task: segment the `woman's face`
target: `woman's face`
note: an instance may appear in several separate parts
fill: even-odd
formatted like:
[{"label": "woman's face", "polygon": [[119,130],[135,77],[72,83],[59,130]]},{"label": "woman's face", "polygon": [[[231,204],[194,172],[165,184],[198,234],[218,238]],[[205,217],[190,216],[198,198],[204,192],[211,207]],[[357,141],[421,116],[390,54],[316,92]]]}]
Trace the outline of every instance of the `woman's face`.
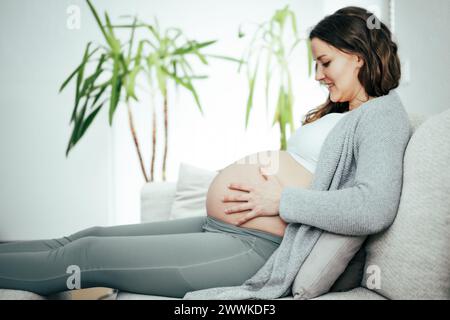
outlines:
[{"label": "woman's face", "polygon": [[363,60],[356,55],[348,54],[341,51],[327,43],[317,38],[311,39],[311,45],[313,57],[316,62],[316,74],[315,79],[326,85],[330,93],[330,100],[333,102],[350,102],[351,106],[365,95],[365,91],[358,78],[359,70],[363,64]]}]

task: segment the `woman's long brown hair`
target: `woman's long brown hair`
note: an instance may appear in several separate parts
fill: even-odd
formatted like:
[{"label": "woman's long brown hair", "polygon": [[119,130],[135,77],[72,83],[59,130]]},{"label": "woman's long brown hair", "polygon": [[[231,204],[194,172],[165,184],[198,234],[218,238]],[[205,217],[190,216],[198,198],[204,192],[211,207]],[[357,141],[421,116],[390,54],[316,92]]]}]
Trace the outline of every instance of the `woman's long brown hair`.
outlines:
[{"label": "woman's long brown hair", "polygon": [[[373,23],[374,14],[360,7],[349,6],[341,9],[321,20],[311,31],[309,35],[309,39],[317,38],[344,52],[357,55],[363,59],[364,63],[358,74],[358,78],[360,82],[369,96],[376,97],[382,96],[388,94],[390,90],[398,87],[401,75],[400,61],[397,52],[397,44],[393,42],[391,33],[385,24],[378,20],[374,20],[380,23]],[[337,112],[341,113],[349,110],[349,102],[331,102],[329,95],[326,102],[321,105],[309,111],[306,115],[302,123],[303,125],[314,121],[329,113]]]}]

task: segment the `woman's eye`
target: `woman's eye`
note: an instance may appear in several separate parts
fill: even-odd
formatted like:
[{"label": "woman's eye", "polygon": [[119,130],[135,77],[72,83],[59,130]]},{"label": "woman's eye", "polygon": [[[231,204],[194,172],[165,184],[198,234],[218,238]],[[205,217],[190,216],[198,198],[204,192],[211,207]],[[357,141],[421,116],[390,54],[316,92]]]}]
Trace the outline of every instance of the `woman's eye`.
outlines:
[{"label": "woman's eye", "polygon": [[[323,63],[321,63],[323,67],[328,67],[331,62],[330,60],[329,62]],[[317,68],[319,63],[316,62],[315,65],[315,69],[317,72]]]}]

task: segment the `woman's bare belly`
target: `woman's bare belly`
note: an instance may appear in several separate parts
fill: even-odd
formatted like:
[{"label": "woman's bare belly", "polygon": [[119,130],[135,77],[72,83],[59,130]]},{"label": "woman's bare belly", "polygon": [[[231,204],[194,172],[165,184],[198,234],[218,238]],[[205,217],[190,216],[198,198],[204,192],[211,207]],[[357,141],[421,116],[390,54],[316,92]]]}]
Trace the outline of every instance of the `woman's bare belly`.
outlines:
[{"label": "woman's bare belly", "polygon": [[[308,188],[314,175],[294,159],[285,151],[264,151],[249,155],[237,161],[221,170],[211,183],[208,190],[206,202],[207,215],[231,224],[236,225],[238,220],[251,210],[228,214],[224,213],[224,209],[234,205],[239,204],[239,202],[222,202],[222,197],[226,195],[238,194],[242,192],[227,188],[228,183],[239,183],[249,185],[254,185],[264,183],[265,181],[258,168],[263,165],[273,174],[279,179],[283,187],[290,186]],[[257,217],[239,226],[263,231],[279,236],[283,236],[287,223],[282,220],[279,216]]]}]

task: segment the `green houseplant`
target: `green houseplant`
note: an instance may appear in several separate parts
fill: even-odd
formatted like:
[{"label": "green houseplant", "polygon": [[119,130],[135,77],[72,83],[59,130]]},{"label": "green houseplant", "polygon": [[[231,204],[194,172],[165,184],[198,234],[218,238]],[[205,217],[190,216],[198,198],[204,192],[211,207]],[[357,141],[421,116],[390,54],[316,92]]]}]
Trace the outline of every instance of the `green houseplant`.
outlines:
[{"label": "green houseplant", "polygon": [[[212,57],[240,61],[232,58],[203,54],[201,50],[217,41],[199,42],[187,39],[180,29],[170,28],[161,33],[158,24],[154,26],[140,21],[134,16],[131,24],[119,25],[113,25],[106,11],[104,24],[91,2],[87,0],[88,5],[105,40],[107,45],[100,45],[91,50],[92,42],[87,44],[80,64],[61,85],[60,92],[74,79],[76,78],[75,101],[70,123],[74,124],[66,152],[66,156],[79,141],[105,104],[109,103],[109,124],[112,125],[113,116],[121,100],[127,104],[129,123],[130,127],[139,160],[142,173],[146,182],[153,181],[156,145],[156,111],[153,107],[152,153],[149,178],[146,172],[138,139],[134,126],[132,113],[130,104],[132,100],[138,101],[136,91],[138,75],[144,75],[150,88],[156,88],[162,94],[164,102],[165,145],[162,172],[163,181],[165,178],[168,138],[168,104],[167,99],[168,85],[170,81],[187,89],[191,92],[201,113],[203,113],[198,95],[193,84],[193,80],[208,78],[204,76],[196,76],[188,60],[189,55],[197,57],[203,64],[207,64],[207,57]],[[122,43],[114,31],[120,28],[130,28],[130,37],[128,41]],[[143,27],[148,33],[146,37],[139,40],[135,39],[135,30]],[[88,66],[92,63],[96,63],[96,67],[90,75],[86,76]]]},{"label": "green houseplant", "polygon": [[[308,75],[311,76],[312,57],[310,43],[309,39],[303,39],[299,37],[298,33],[295,13],[286,6],[283,9],[277,10],[270,20],[258,25],[249,44],[244,53],[243,58],[247,64],[240,64],[239,71],[242,65],[246,66],[249,88],[249,93],[246,106],[245,128],[247,129],[250,115],[253,105],[253,98],[259,70],[261,65],[265,68],[264,72],[265,88],[266,112],[268,112],[269,98],[269,91],[272,78],[274,71],[279,73],[278,95],[275,113],[273,119],[272,126],[278,123],[280,131],[280,150],[286,150],[287,145],[286,132],[287,125],[290,126],[291,134],[294,130],[293,115],[293,110],[294,98],[292,80],[289,65],[290,59],[292,54],[300,42],[304,40],[307,46]],[[287,34],[287,30],[290,25],[292,32],[292,36]],[[239,38],[246,36],[239,29]]]}]

